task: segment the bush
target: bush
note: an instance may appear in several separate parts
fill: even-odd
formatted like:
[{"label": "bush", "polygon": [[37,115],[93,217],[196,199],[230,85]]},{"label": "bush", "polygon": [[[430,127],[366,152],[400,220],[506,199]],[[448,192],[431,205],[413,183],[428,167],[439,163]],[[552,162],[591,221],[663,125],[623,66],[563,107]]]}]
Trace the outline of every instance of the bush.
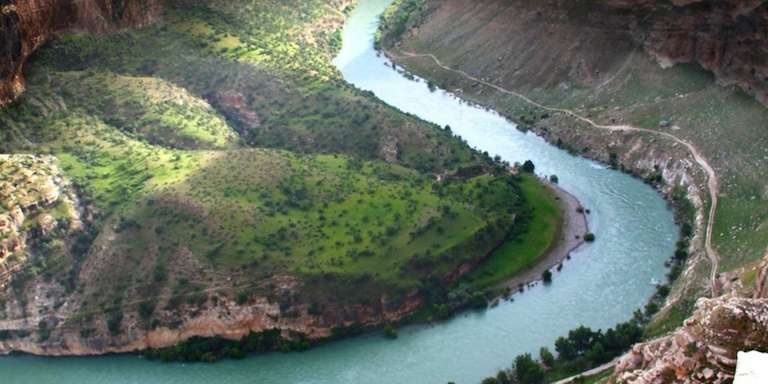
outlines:
[{"label": "bush", "polygon": [[595,235],[592,233],[588,233],[584,235],[584,240],[587,242],[594,242],[596,239]]},{"label": "bush", "polygon": [[123,312],[119,309],[108,314],[107,321],[107,328],[111,335],[115,336],[119,334],[123,318]]},{"label": "bush", "polygon": [[41,320],[38,325],[38,332],[40,341],[45,341],[49,339],[50,335],[50,329],[48,328],[48,324],[43,320]]},{"label": "bush", "polygon": [[544,372],[540,365],[534,360],[530,354],[523,354],[525,355],[520,355],[515,358],[514,369],[515,374],[520,384],[540,384],[544,382]]},{"label": "bush", "polygon": [[242,305],[246,303],[248,301],[249,297],[248,293],[243,291],[241,292],[239,292],[236,298],[236,302],[238,305]]},{"label": "bush", "polygon": [[148,300],[150,301],[145,301],[139,304],[138,312],[141,318],[145,320],[147,320],[151,318],[153,314],[155,309],[156,303],[154,300]]},{"label": "bush", "polygon": [[391,339],[396,339],[398,338],[398,334],[396,329],[390,324],[386,324],[384,328],[384,334],[386,338]]},{"label": "bush", "polygon": [[545,284],[550,284],[552,281],[552,272],[548,270],[545,270],[542,274],[542,279]]},{"label": "bush", "polygon": [[534,163],[530,160],[526,160],[523,164],[521,168],[522,171],[526,173],[533,174],[535,171],[535,167]]}]

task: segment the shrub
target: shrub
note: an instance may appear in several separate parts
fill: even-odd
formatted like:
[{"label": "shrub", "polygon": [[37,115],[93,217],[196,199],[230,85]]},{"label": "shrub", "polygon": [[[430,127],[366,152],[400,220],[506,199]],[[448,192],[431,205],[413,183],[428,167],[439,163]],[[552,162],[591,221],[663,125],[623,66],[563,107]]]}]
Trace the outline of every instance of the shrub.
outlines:
[{"label": "shrub", "polygon": [[248,301],[249,297],[248,293],[243,291],[241,292],[239,292],[236,298],[236,302],[238,305],[242,305],[246,303]]},{"label": "shrub", "polygon": [[515,375],[521,384],[539,384],[544,382],[544,372],[538,363],[534,360],[530,354],[524,354],[516,357],[514,365],[514,369]]},{"label": "shrub", "polygon": [[386,324],[383,330],[384,330],[384,334],[386,338],[391,339],[396,339],[398,338],[398,334],[396,329],[390,324]]},{"label": "shrub", "polygon": [[147,320],[151,318],[153,313],[155,309],[156,303],[154,300],[148,300],[150,301],[145,301],[139,304],[138,311],[139,314],[142,319]]},{"label": "shrub", "polygon": [[107,321],[107,328],[111,335],[115,336],[119,334],[123,318],[122,310],[118,309],[108,314]]},{"label": "shrub", "polygon": [[592,233],[588,233],[584,235],[584,240],[587,242],[594,242],[596,239],[595,235]]},{"label": "shrub", "polygon": [[551,271],[547,270],[545,270],[542,274],[542,279],[545,284],[550,284],[552,281],[552,275]]},{"label": "shrub", "polygon": [[523,164],[521,168],[522,171],[526,173],[533,174],[535,171],[535,167],[534,163],[530,160],[526,160]]}]

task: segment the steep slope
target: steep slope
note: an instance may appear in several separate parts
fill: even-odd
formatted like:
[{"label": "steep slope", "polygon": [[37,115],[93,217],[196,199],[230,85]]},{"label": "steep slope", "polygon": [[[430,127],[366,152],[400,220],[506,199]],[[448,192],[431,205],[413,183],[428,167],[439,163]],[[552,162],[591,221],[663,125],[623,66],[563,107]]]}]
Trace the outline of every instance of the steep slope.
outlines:
[{"label": "steep slope", "polygon": [[[0,112],[0,151],[16,156],[31,154],[50,157],[79,205],[83,226],[71,232],[55,231],[47,238],[31,228],[23,263],[4,279],[8,286],[0,291],[0,354],[16,351],[54,355],[80,355],[162,348],[159,357],[207,360],[259,350],[303,348],[315,341],[398,320],[418,309],[441,303],[439,316],[470,305],[485,305],[484,287],[456,290],[450,283],[484,260],[505,240],[524,239],[533,210],[524,190],[546,188],[537,179],[510,174],[508,165],[474,151],[450,132],[395,110],[344,82],[330,62],[339,46],[339,30],[351,3],[345,1],[168,1],[160,21],[144,28],[103,34],[63,34],[38,50],[24,67],[29,89]],[[223,348],[221,338],[236,340],[248,335],[239,346]],[[547,203],[558,206],[551,194],[542,194]],[[1,176],[15,178],[17,169]]]},{"label": "steep slope", "polygon": [[[638,5],[633,2],[469,2],[436,1],[403,1],[413,5],[391,23],[391,31],[384,30],[382,41],[396,60],[448,89],[456,90],[471,100],[491,106],[522,124],[524,129],[533,129],[564,148],[597,159],[642,176],[671,194],[680,185],[699,210],[697,222],[701,232],[707,227],[708,177],[689,151],[681,151],[679,142],[664,139],[664,135],[671,135],[694,146],[712,167],[719,180],[718,201],[711,242],[721,259],[720,271],[733,269],[761,257],[768,238],[768,190],[762,181],[765,176],[768,109],[744,95],[738,88],[720,86],[704,70],[684,64],[665,69],[645,53],[641,25],[635,21],[642,16],[645,23],[662,22],[672,12],[708,11],[709,18],[726,17],[720,6],[683,8],[651,2],[639,7],[623,8],[621,4]],[[684,296],[687,308],[692,307],[695,297],[704,293],[708,276],[705,254],[696,251],[703,249],[705,232],[696,239],[687,278],[677,284],[682,288],[690,288]],[[608,134],[583,120],[573,119],[573,113],[604,126],[632,126],[647,130],[623,133],[618,129]],[[661,33],[669,28],[654,29],[646,25],[647,31]],[[404,32],[402,40],[395,38],[397,30]],[[762,16],[760,6],[751,10]],[[519,93],[502,92],[498,89],[510,90]]]},{"label": "steep slope", "polygon": [[24,91],[24,83],[23,68],[29,56],[57,33],[69,31],[85,31],[95,33],[101,33],[117,29],[143,26],[155,20],[160,12],[159,0],[88,0],[80,1],[58,0],[1,0],[0,5],[0,35],[2,39],[0,46],[0,106],[12,101]]},{"label": "steep slope", "polygon": [[[675,382],[710,383],[725,383],[733,381],[736,364],[736,359],[738,351],[765,350],[768,346],[768,300],[765,296],[765,275],[768,270],[768,254],[766,259],[756,265],[744,269],[730,293],[714,299],[700,299],[692,316],[684,322],[683,326],[671,334],[633,347],[617,364],[613,377],[616,383],[668,383]],[[744,293],[751,293],[747,298]]]},{"label": "steep slope", "polygon": [[[690,256],[680,278],[673,284],[666,304],[646,331],[650,338],[675,329],[692,313],[698,297],[727,292],[730,280],[762,258],[768,242],[768,187],[764,182],[768,163],[768,110],[765,106],[765,89],[766,3],[757,1],[559,1],[537,2],[512,1],[402,0],[386,14],[379,44],[393,60],[419,75],[470,100],[491,107],[565,149],[637,175],[661,189],[677,206],[679,220],[694,214],[685,203],[686,198],[695,206],[695,234],[688,249],[677,252]],[[635,379],[658,363],[660,373],[679,361],[660,357],[628,369]],[[732,368],[723,366],[708,373],[727,377]],[[727,297],[712,305],[727,312]],[[764,322],[759,315],[744,321]],[[690,370],[684,374],[697,375],[703,372]],[[695,319],[708,315],[697,312]],[[669,377],[658,382],[674,382]]]}]

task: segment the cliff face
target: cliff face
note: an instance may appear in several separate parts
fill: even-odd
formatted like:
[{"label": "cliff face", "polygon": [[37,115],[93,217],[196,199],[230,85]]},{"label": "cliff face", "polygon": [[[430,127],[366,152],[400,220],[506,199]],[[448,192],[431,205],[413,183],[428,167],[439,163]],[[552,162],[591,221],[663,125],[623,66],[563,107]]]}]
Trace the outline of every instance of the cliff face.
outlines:
[{"label": "cliff face", "polygon": [[160,14],[160,0],[82,0],[78,1],[64,0],[0,0],[0,105],[6,104],[16,98],[24,90],[23,67],[26,60],[33,52],[57,33],[68,31],[84,31],[92,33],[102,33],[117,29],[142,26],[155,20]]},{"label": "cliff face", "polygon": [[737,352],[764,348],[768,343],[768,299],[728,298],[717,299],[701,299],[693,316],[685,322],[684,326],[672,334],[650,342],[637,345],[618,363],[615,373],[616,382],[640,384],[685,382],[690,383],[721,383],[732,382],[736,364]]},{"label": "cliff face", "polygon": [[472,60],[471,71],[489,75],[517,89],[530,84],[530,88],[555,88],[567,82],[589,87],[599,86],[604,73],[622,62],[634,50],[641,49],[653,56],[664,67],[679,63],[695,63],[712,72],[722,85],[737,85],[763,103],[768,105],[768,3],[758,0],[592,0],[578,1],[556,0],[532,2],[515,0],[505,1],[470,2],[453,0],[426,0],[427,21],[420,28],[410,31],[419,35],[415,40],[424,43],[443,59]]},{"label": "cliff face", "polygon": [[[239,340],[252,332],[256,333],[279,329],[285,337],[290,338],[300,335],[311,341],[316,341],[333,336],[333,329],[354,326],[370,327],[397,321],[416,310],[422,303],[421,296],[411,295],[397,302],[390,302],[383,298],[377,303],[369,305],[334,306],[317,313],[309,309],[309,305],[297,303],[287,307],[263,297],[255,298],[242,306],[227,298],[211,295],[202,305],[189,305],[173,310],[165,310],[157,316],[166,320],[173,319],[174,326],[165,326],[148,329],[137,313],[127,313],[123,321],[123,331],[118,336],[109,332],[105,320],[96,321],[96,326],[85,328],[77,326],[58,326],[69,314],[65,308],[55,314],[35,317],[33,321],[27,318],[0,320],[0,330],[26,333],[26,336],[0,340],[0,355],[18,352],[49,356],[83,356],[133,352],[174,346],[193,337],[219,337],[232,340]],[[281,286],[278,290],[285,294],[298,288],[296,280],[288,277],[277,277],[272,281]],[[56,295],[59,290],[55,285],[39,282],[32,291],[37,294]],[[42,340],[37,321],[57,328]],[[49,300],[41,299],[27,307],[50,305]]]},{"label": "cliff face", "polygon": [[635,39],[664,65],[679,63],[697,63],[706,69],[713,72],[721,83],[728,85],[737,85],[764,104],[768,104],[768,3],[760,0],[674,0],[670,2],[642,0],[605,0],[606,4],[623,14],[634,14],[629,25]]},{"label": "cliff face", "polygon": [[[747,271],[741,271],[742,279],[727,279],[738,283],[731,284],[731,293],[714,299],[699,299],[694,314],[684,322],[683,326],[671,334],[648,342],[636,345],[617,363],[613,377],[615,383],[620,384],[708,383],[728,383],[734,380],[738,351],[760,350],[764,352],[768,344],[768,297],[765,290],[766,281],[765,277],[768,272],[768,253],[759,266],[743,268]],[[747,288],[741,283],[747,275],[753,276],[747,280],[755,280]]]}]

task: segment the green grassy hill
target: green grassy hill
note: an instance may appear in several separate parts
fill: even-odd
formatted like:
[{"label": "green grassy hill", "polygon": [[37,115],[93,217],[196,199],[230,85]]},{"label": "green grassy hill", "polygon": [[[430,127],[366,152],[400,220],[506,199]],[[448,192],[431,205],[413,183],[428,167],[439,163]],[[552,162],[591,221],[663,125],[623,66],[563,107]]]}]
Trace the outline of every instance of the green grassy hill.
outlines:
[{"label": "green grassy hill", "polygon": [[[55,284],[54,301],[68,304],[61,331],[74,326],[83,337],[117,335],[138,321],[141,328],[174,327],[227,299],[243,305],[259,298],[281,303],[281,311],[304,303],[315,316],[325,308],[379,303],[385,297],[396,302],[437,281],[442,285],[462,265],[482,260],[506,241],[514,239],[526,256],[518,260],[513,251],[505,254],[513,272],[530,263],[548,247],[547,239],[529,239],[526,230],[536,215],[531,205],[557,206],[551,194],[530,194],[540,182],[509,175],[504,165],[476,152],[448,131],[399,112],[345,83],[330,62],[340,44],[340,30],[349,3],[338,1],[173,2],[159,25],[104,36],[66,35],[40,50],[27,66],[28,90],[17,102],[0,111],[0,152],[14,154],[43,154],[55,156],[64,176],[74,181],[87,228],[79,234],[55,234],[37,239],[32,247],[37,256],[13,280],[17,302],[27,302],[26,289],[41,279]],[[27,316],[22,313],[1,312],[0,317]],[[477,284],[478,292],[491,284]]]}]

